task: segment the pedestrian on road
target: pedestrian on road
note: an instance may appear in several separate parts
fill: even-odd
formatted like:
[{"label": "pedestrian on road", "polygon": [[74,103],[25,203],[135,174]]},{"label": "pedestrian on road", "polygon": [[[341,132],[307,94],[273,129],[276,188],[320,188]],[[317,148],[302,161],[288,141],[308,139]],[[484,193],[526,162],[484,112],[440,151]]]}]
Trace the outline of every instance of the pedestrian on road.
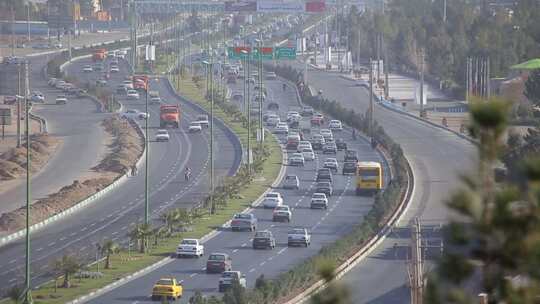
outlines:
[{"label": "pedestrian on road", "polygon": [[131,170],[131,174],[132,176],[136,176],[137,174],[137,167],[134,163],[134,165],[132,165]]}]

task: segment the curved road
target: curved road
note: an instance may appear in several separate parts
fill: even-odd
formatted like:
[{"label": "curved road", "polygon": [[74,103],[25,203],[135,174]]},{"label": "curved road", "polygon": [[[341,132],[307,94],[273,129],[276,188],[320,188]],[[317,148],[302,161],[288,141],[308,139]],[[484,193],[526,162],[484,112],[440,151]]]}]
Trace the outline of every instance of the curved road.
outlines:
[{"label": "curved road", "polygon": [[[95,244],[106,239],[111,239],[121,243],[127,241],[126,233],[138,222],[142,220],[144,207],[144,174],[129,178],[124,184],[95,201],[83,210],[50,225],[45,229],[32,234],[32,273],[33,287],[49,278],[50,262],[66,253],[74,254],[88,261],[94,260],[96,252]],[[190,207],[208,192],[207,182],[208,140],[206,134],[191,135],[186,132],[188,120],[201,112],[173,97],[163,84],[153,81],[153,87],[160,92],[161,96],[170,103],[180,103],[184,117],[178,130],[170,130],[171,140],[167,143],[150,142],[149,186],[151,210],[154,221],[165,208],[180,207]],[[0,281],[5,282],[2,287],[4,291],[8,288],[24,280],[24,239],[0,247]],[[220,150],[219,157],[216,163],[219,175],[231,174],[239,166],[241,152],[239,144],[236,139],[231,139],[230,134],[218,127],[216,132]],[[158,107],[153,105],[150,118],[151,138],[153,140],[155,130],[159,125]],[[188,182],[184,182],[183,169],[187,164],[193,169],[193,178]],[[121,64],[122,73],[113,76],[112,85],[121,81],[124,77],[128,66]],[[141,103],[126,102],[126,108],[143,109]],[[81,71],[84,61],[73,63],[70,68]]]},{"label": "curved road", "polygon": [[[436,233],[424,236],[429,240],[431,238],[436,242],[439,236],[436,232],[439,225],[447,222],[449,214],[444,202],[452,190],[459,186],[458,175],[474,167],[475,147],[470,143],[454,134],[407,116],[386,109],[377,105],[374,114],[375,119],[396,142],[400,144],[412,167],[416,185],[410,206],[392,234],[369,256],[343,278],[351,288],[353,295],[353,303],[405,303],[409,297],[406,259],[410,235],[409,225],[412,218],[419,217],[423,226]],[[308,73],[308,84],[317,90],[321,89],[325,97],[340,102],[344,107],[363,113],[369,108],[369,95],[367,90],[339,77],[337,73],[316,70],[309,68]],[[305,66],[302,62],[291,64],[300,71],[304,71]]]},{"label": "curved road", "polygon": [[[355,179],[351,176],[335,175],[334,186],[334,196],[331,197],[328,210],[311,210],[309,206],[311,195],[314,191],[316,169],[321,167],[325,157],[319,152],[315,161],[306,162],[305,168],[288,166],[285,173],[297,175],[300,180],[300,190],[275,189],[284,195],[284,203],[294,208],[292,223],[272,223],[272,211],[256,208],[250,210],[259,220],[258,230],[268,229],[273,232],[278,246],[273,250],[255,250],[251,248],[252,233],[234,232],[227,228],[220,229],[219,234],[205,243],[205,257],[197,259],[173,259],[169,263],[89,301],[91,303],[151,303],[150,296],[152,286],[160,277],[173,276],[184,283],[184,296],[181,302],[185,303],[196,290],[202,291],[205,295],[216,294],[220,275],[206,274],[205,269],[207,255],[213,252],[224,252],[231,255],[233,262],[233,269],[241,271],[246,274],[248,287],[253,287],[257,277],[263,274],[267,277],[274,277],[317,253],[323,245],[324,246],[350,231],[354,225],[362,221],[362,217],[372,208],[373,197],[359,197],[354,195]],[[289,108],[299,108],[293,89],[283,92],[281,80],[265,81],[271,98],[280,103],[280,114],[283,120]],[[287,233],[290,228],[298,226],[310,228],[312,235],[312,245],[307,248],[287,248]],[[353,142],[349,141],[350,148],[358,150],[361,159],[368,160],[381,161],[380,155],[374,151],[366,141],[360,140]],[[335,133],[336,138],[351,139],[351,134],[348,130],[341,133]],[[339,151],[337,157],[342,166],[343,152]],[[284,137],[280,135],[280,140],[284,141]]]}]

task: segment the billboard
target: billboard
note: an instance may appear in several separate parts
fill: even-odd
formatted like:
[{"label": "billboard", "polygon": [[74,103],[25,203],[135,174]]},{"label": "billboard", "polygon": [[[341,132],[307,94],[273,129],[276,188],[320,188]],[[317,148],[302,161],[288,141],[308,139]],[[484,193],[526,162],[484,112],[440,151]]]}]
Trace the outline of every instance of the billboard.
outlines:
[{"label": "billboard", "polygon": [[256,2],[257,4],[257,12],[264,13],[303,13],[305,10],[305,4],[299,1],[287,2],[280,2],[269,0],[260,0]]},{"label": "billboard", "polygon": [[225,1],[225,6],[224,10],[227,12],[255,12],[257,9],[257,2],[255,1],[247,1],[239,2],[231,1],[227,1],[226,3]]},{"label": "billboard", "polygon": [[309,1],[305,3],[305,11],[308,12],[312,12],[316,13],[323,12],[326,10],[326,2],[324,1]]}]

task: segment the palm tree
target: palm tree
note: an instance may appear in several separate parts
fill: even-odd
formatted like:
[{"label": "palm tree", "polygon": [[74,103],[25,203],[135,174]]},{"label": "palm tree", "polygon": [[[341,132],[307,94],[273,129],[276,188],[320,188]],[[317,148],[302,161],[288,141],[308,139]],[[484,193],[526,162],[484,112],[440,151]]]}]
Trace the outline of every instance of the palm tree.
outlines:
[{"label": "palm tree", "polygon": [[60,258],[54,261],[53,268],[57,271],[63,274],[64,280],[62,286],[64,288],[70,288],[71,284],[70,279],[72,275],[78,272],[82,268],[82,264],[76,256],[70,255],[65,254]]},{"label": "palm tree", "polygon": [[157,246],[158,244],[158,240],[169,234],[168,229],[167,227],[161,226],[162,227],[158,227],[154,228],[152,234],[154,238],[154,246]]},{"label": "palm tree", "polygon": [[101,255],[105,255],[106,259],[105,264],[105,269],[110,269],[111,265],[111,260],[110,262],[111,255],[118,253],[120,249],[119,245],[115,242],[111,240],[106,240],[102,246],[101,249]]},{"label": "palm tree", "polygon": [[175,210],[170,210],[160,215],[160,219],[164,222],[168,233],[172,233],[174,229],[175,224],[178,220],[179,218],[179,214],[176,208]]},{"label": "palm tree", "polygon": [[136,226],[128,235],[129,236],[131,240],[135,240],[139,243],[140,253],[146,253],[148,248],[148,240],[152,235],[152,229],[150,224],[144,224],[144,223]]}]

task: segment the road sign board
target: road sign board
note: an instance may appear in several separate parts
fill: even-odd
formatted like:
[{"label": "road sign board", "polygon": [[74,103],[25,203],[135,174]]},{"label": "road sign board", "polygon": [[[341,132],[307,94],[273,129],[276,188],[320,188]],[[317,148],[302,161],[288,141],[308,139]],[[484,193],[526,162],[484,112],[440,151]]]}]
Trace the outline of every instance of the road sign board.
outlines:
[{"label": "road sign board", "polygon": [[273,49],[272,47],[257,47],[253,49],[252,59],[255,60],[261,60],[259,59],[266,60],[271,60],[274,58]]},{"label": "road sign board", "polygon": [[275,59],[280,59],[295,60],[296,58],[296,48],[294,47],[277,47],[275,48],[274,49],[274,55]]},{"label": "road sign board", "polygon": [[243,60],[247,58],[251,53],[251,47],[239,46],[237,47],[228,47],[227,50],[227,54],[229,59],[234,60]]}]

